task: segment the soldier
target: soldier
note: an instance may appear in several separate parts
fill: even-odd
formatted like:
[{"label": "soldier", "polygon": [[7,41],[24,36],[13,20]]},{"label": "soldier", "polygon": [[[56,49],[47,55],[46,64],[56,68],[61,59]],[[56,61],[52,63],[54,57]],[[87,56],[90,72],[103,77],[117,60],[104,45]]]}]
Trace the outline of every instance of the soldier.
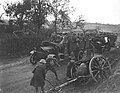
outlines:
[{"label": "soldier", "polygon": [[44,93],[45,77],[46,73],[46,61],[43,59],[41,59],[38,63],[37,61],[37,65],[33,71],[32,70],[33,76],[31,80],[30,85],[35,87],[35,89],[36,93],[38,93],[38,87],[41,87],[42,93]]},{"label": "soldier", "polygon": [[54,64],[58,66],[59,67],[60,66],[56,61],[56,57],[55,59],[53,54],[49,54],[46,59],[46,63],[47,61],[46,66],[46,70],[49,71],[49,70],[53,72],[55,75],[57,80],[59,80],[58,77],[57,73],[54,67],[53,66]]},{"label": "soldier", "polygon": [[73,50],[70,54],[70,58],[69,56],[70,60],[76,60],[76,58],[74,53]]}]

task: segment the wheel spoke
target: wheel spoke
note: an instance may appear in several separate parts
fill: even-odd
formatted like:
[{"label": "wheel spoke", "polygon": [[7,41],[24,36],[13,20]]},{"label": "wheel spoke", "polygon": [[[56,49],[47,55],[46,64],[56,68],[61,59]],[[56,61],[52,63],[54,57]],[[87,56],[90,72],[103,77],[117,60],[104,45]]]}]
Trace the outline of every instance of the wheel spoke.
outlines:
[{"label": "wheel spoke", "polygon": [[102,74],[103,80],[104,80],[108,78],[107,72],[103,71],[102,70]]},{"label": "wheel spoke", "polygon": [[97,71],[99,70],[92,70],[92,73]]},{"label": "wheel spoke", "polygon": [[109,65],[109,63],[108,62],[104,62],[106,63],[102,66],[104,67]]},{"label": "wheel spoke", "polygon": [[105,65],[106,61],[102,58],[101,59],[101,66],[103,67]]},{"label": "wheel spoke", "polygon": [[110,68],[110,66],[107,66],[102,69],[104,70]]},{"label": "wheel spoke", "polygon": [[100,71],[98,71],[100,72],[95,75],[97,82],[99,82],[101,78]]},{"label": "wheel spoke", "polygon": [[92,63],[92,65],[97,67],[98,69],[99,65],[99,64],[97,60],[93,60],[95,61],[93,65]]},{"label": "wheel spoke", "polygon": [[98,80],[99,82],[102,81],[102,74],[100,70],[98,77]]},{"label": "wheel spoke", "polygon": [[107,72],[103,71],[102,70],[103,74],[103,77],[104,75],[105,79],[107,79],[107,75],[106,77]]},{"label": "wheel spoke", "polygon": [[99,58],[99,62],[98,60],[99,64],[99,65],[101,68],[104,63],[104,60],[101,58]]},{"label": "wheel spoke", "polygon": [[105,72],[103,71],[101,71],[101,79],[102,81],[106,79],[107,77]]},{"label": "wheel spoke", "polygon": [[80,65],[78,64],[76,65],[74,65],[75,70],[78,71],[78,69]]},{"label": "wheel spoke", "polygon": [[110,68],[110,66],[105,66],[107,67],[103,67],[102,71],[102,75],[103,75],[105,79],[107,79],[109,74]]},{"label": "wheel spoke", "polygon": [[94,66],[91,67],[92,70],[97,69],[100,67]]},{"label": "wheel spoke", "polygon": [[99,67],[100,66],[99,61],[100,60],[97,60],[95,61],[97,66]]},{"label": "wheel spoke", "polygon": [[75,68],[76,71],[78,68],[77,64],[74,68]]},{"label": "wheel spoke", "polygon": [[96,77],[100,72],[99,70],[95,75],[94,77]]},{"label": "wheel spoke", "polygon": [[104,66],[106,63],[106,62],[105,60],[102,66],[103,68]]}]

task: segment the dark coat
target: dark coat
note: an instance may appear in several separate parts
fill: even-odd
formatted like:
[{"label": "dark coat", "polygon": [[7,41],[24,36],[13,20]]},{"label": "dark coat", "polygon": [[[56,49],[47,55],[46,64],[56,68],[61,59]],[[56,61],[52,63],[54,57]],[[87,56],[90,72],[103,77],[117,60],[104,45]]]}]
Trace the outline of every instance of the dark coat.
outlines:
[{"label": "dark coat", "polygon": [[46,65],[44,64],[40,64],[37,66],[36,67],[33,71],[32,74],[33,72],[33,76],[31,80],[30,85],[36,87],[40,87],[45,85],[45,81],[46,69]]}]

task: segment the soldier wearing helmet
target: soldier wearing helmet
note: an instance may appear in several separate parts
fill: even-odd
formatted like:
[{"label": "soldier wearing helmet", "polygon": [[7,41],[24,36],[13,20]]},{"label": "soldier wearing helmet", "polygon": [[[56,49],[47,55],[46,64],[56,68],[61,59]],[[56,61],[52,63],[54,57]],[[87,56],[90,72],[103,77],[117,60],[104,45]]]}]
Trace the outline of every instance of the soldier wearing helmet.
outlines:
[{"label": "soldier wearing helmet", "polygon": [[54,54],[49,54],[46,59],[46,70],[49,71],[49,70],[53,72],[55,75],[57,80],[58,80],[58,76],[56,71],[54,67],[54,65],[60,66],[57,62],[57,61]]},{"label": "soldier wearing helmet", "polygon": [[46,73],[46,60],[45,59],[41,59],[38,63],[37,61],[37,64],[34,70],[32,71],[33,75],[33,76],[30,83],[31,86],[35,87],[35,89],[36,93],[38,93],[38,87],[41,87],[42,93],[44,93],[45,77]]}]

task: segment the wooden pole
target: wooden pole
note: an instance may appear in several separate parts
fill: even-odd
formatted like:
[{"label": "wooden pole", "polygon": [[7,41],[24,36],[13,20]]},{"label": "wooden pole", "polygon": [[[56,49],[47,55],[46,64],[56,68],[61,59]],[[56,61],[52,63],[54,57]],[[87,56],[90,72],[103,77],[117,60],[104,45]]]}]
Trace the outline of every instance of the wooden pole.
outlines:
[{"label": "wooden pole", "polygon": [[81,78],[85,77],[89,77],[87,76],[79,76],[76,78],[74,78],[60,85],[50,89],[47,91],[45,92],[48,93],[51,91],[58,91],[65,86],[66,86],[71,83],[77,80],[77,79],[83,77]]}]

